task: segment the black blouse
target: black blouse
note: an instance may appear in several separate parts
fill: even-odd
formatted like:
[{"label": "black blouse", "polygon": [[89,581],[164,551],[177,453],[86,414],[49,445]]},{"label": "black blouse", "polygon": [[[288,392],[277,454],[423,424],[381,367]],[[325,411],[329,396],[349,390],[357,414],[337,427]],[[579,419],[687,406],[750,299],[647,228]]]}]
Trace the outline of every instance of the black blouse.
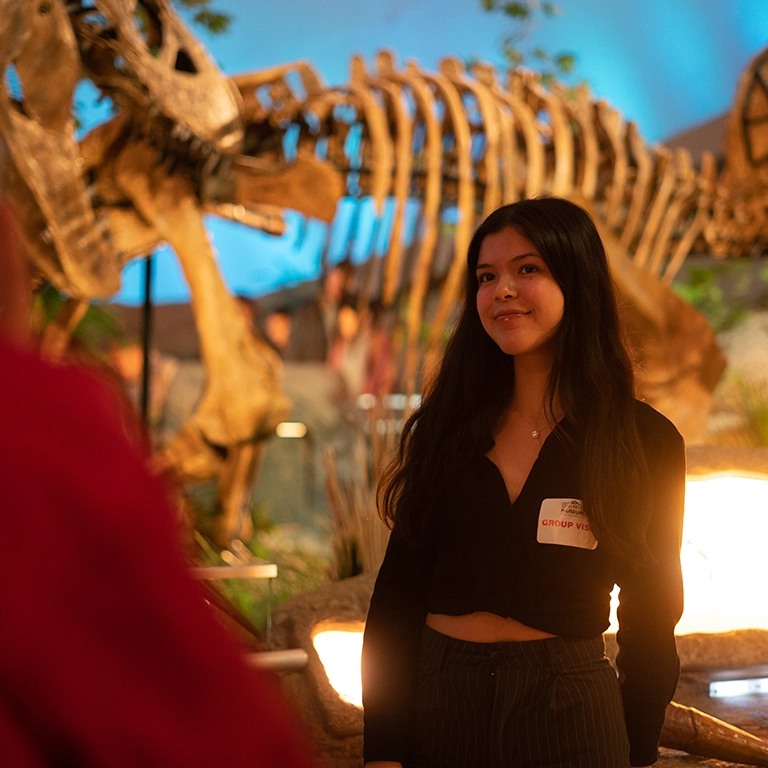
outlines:
[{"label": "black blouse", "polygon": [[610,595],[615,583],[620,587],[618,665],[633,766],[654,763],[666,707],[674,693],[680,669],[673,630],[682,613],[683,599],[680,557],[685,481],[684,443],[674,424],[649,406],[637,401],[636,416],[651,478],[652,514],[648,537],[656,562],[643,568],[611,557],[583,531],[586,520],[571,501],[581,499],[578,446],[561,439],[569,427],[566,419],[548,436],[515,503],[511,503],[498,467],[485,456],[468,457],[462,476],[454,479],[424,547],[411,545],[394,529],[377,579],[366,624],[363,653],[364,759],[404,762],[412,755],[419,645],[426,613],[460,615],[483,611],[514,619],[528,626],[562,637],[593,638],[609,627]]}]

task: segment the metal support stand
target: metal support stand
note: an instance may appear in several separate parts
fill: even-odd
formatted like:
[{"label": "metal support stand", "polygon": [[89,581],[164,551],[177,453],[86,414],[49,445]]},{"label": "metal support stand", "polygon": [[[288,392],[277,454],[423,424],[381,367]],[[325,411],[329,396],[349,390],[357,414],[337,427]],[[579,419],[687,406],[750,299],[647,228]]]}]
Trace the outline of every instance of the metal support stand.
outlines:
[{"label": "metal support stand", "polygon": [[145,268],[144,273],[144,300],[142,318],[142,332],[143,362],[141,396],[140,408],[141,412],[141,417],[146,426],[149,427],[151,386],[150,381],[150,358],[152,327],[152,253],[144,259]]}]

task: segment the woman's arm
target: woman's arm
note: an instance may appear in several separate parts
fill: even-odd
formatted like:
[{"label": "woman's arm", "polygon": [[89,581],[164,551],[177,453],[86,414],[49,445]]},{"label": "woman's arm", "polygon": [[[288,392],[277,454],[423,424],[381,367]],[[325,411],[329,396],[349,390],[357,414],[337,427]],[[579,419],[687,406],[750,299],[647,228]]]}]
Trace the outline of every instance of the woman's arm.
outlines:
[{"label": "woman's arm", "polygon": [[427,610],[426,603],[434,562],[434,546],[415,546],[404,540],[394,529],[375,586],[366,623],[362,660],[362,673],[364,716],[364,756],[367,765],[397,765],[405,761],[413,749],[419,649]]},{"label": "woman's arm", "polygon": [[652,424],[646,427],[644,438],[651,482],[652,512],[647,539],[656,562],[649,565],[627,565],[619,580],[620,593],[617,667],[620,679],[633,766],[644,766],[655,761],[666,708],[673,695],[679,675],[679,664],[674,631],[683,609],[683,588],[680,561],[685,484],[685,457],[683,439],[666,419],[655,413]]}]

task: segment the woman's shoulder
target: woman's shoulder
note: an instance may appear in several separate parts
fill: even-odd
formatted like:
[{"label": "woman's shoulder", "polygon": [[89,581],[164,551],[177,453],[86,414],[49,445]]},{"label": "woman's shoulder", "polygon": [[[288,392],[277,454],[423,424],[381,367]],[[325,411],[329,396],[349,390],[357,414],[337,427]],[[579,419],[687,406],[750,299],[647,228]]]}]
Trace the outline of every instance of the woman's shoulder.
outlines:
[{"label": "woman's shoulder", "polygon": [[683,438],[676,426],[669,418],[644,401],[634,400],[636,421],[641,440],[655,451],[659,451],[664,445],[675,449],[684,444]]}]

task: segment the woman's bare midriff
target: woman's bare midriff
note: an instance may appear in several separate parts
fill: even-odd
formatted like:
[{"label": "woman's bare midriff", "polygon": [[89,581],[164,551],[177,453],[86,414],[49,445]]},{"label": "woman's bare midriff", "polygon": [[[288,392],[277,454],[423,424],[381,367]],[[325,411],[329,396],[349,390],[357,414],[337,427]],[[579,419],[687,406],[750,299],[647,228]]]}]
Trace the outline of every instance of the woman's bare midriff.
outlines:
[{"label": "woman's bare midriff", "polygon": [[449,615],[428,613],[426,619],[427,626],[442,634],[458,639],[473,642],[529,641],[550,638],[556,636],[531,627],[510,618],[506,618],[487,612],[478,612],[470,614],[455,616]]}]

